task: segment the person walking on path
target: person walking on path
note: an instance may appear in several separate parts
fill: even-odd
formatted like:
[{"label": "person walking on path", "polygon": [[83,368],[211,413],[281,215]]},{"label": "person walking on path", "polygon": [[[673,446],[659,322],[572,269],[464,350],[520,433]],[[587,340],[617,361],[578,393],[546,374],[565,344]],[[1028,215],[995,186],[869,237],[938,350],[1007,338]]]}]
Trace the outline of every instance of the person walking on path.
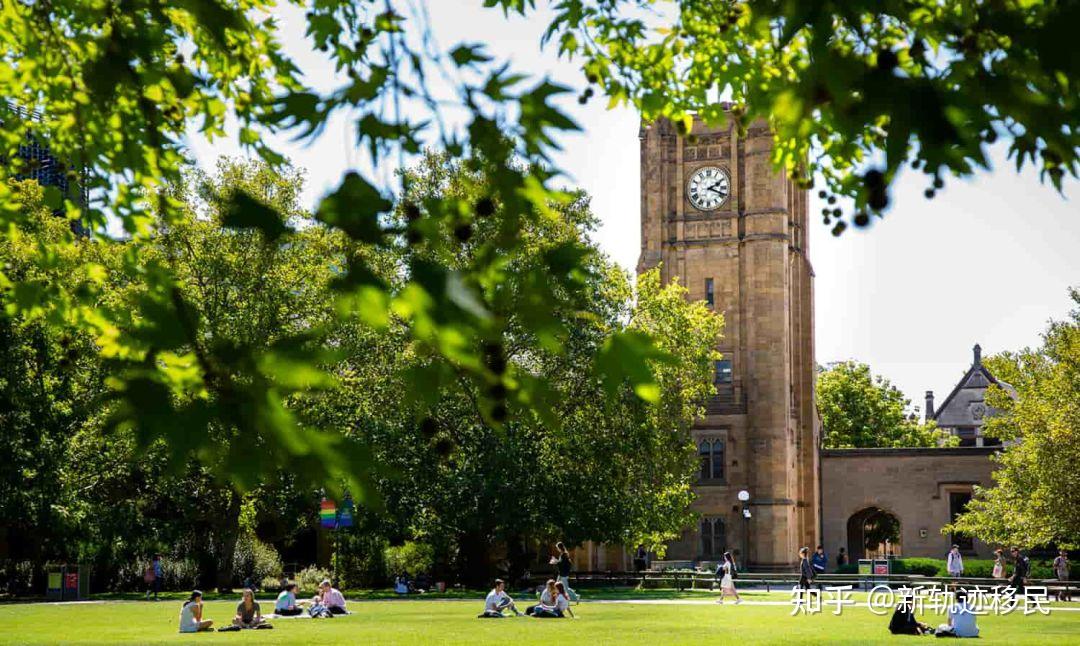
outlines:
[{"label": "person walking on path", "polygon": [[814,571],[809,558],[809,548],[805,546],[799,549],[800,565],[800,571],[799,588],[804,589],[810,589],[810,585],[814,578]]},{"label": "person walking on path", "polygon": [[150,599],[151,592],[153,593],[155,602],[158,600],[158,596],[162,586],[162,575],[161,556],[156,553],[144,573],[144,580],[147,585],[146,600]]},{"label": "person walking on path", "polygon": [[846,551],[844,547],[840,547],[837,554],[836,559],[836,565],[838,571],[847,564],[847,556]]},{"label": "person walking on path", "polygon": [[1062,583],[1066,584],[1059,589],[1057,596],[1059,601],[1071,601],[1071,593],[1068,588],[1067,583],[1069,579],[1070,570],[1066,550],[1059,550],[1059,555],[1053,560],[1053,569],[1057,580]]},{"label": "person walking on path", "polygon": [[723,561],[720,567],[722,574],[720,585],[721,589],[721,596],[717,603],[723,604],[726,596],[730,594],[735,597],[735,605],[741,604],[741,599],[737,591],[734,583],[734,579],[737,575],[736,567],[732,556],[730,552],[725,552],[723,556]]},{"label": "person walking on path", "polygon": [[568,594],[570,599],[576,603],[580,602],[580,596],[570,587],[569,578],[572,568],[572,562],[568,551],[563,542],[558,542],[555,547],[559,553],[555,563],[557,567],[558,574],[557,581],[563,584]]},{"label": "person walking on path", "polygon": [[964,569],[962,557],[960,553],[958,545],[953,544],[947,557],[947,573],[953,578],[960,578],[963,574]]},{"label": "person walking on path", "polygon": [[992,571],[992,578],[997,579],[1006,579],[1006,562],[1002,548],[995,549],[995,553],[994,565]]},{"label": "person walking on path", "polygon": [[1014,591],[1014,596],[1020,596],[1025,594],[1025,580],[1029,576],[1030,566],[1028,558],[1020,553],[1020,548],[1013,546],[1010,551],[1014,561],[1013,573],[1010,582],[1010,586]]}]

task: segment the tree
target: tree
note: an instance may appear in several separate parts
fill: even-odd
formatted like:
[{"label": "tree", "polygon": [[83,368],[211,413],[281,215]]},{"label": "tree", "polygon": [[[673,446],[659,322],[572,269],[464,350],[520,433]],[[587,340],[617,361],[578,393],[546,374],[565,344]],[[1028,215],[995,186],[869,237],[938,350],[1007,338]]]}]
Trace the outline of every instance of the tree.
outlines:
[{"label": "tree", "polygon": [[[686,290],[675,284],[662,286],[655,271],[639,277],[635,298],[627,277],[586,238],[595,223],[585,196],[577,193],[571,200],[550,205],[558,216],[524,227],[516,253],[502,257],[498,269],[506,278],[489,284],[499,292],[488,299],[495,317],[506,320],[503,343],[489,343],[484,358],[497,377],[479,386],[417,349],[397,321],[387,335],[349,334],[340,338],[346,359],[336,368],[345,387],[310,400],[307,413],[323,425],[340,425],[365,438],[375,454],[374,462],[390,468],[379,486],[386,512],[362,519],[365,533],[380,532],[392,542],[419,541],[435,548],[439,569],[455,569],[468,583],[480,584],[489,576],[493,554],[505,551],[513,577],[526,567],[534,541],[561,538],[573,545],[587,540],[657,545],[676,537],[689,522],[690,485],[695,469],[689,429],[711,391],[711,360],[723,320],[700,303],[687,303]],[[410,175],[411,199],[415,204],[474,203],[490,190],[485,174],[457,163],[444,154],[429,153]],[[439,250],[401,247],[400,266],[425,270],[433,260],[464,273],[487,250],[486,239],[502,235],[498,216],[475,222],[457,233],[462,243]],[[634,343],[630,351],[644,353],[654,372],[657,392],[647,394],[656,404],[643,403],[632,380],[604,380],[593,364],[617,360],[621,354],[612,343]],[[544,284],[543,289],[565,290],[566,308],[532,309],[528,300],[545,275],[541,268],[581,250],[585,271],[562,279],[581,283],[571,292],[563,281]],[[531,413],[522,391],[545,397],[545,415]],[[511,385],[522,380],[544,385],[521,389]],[[652,350],[646,341],[650,336],[663,344]],[[403,210],[400,219],[417,218]],[[495,202],[493,216],[505,206]]]},{"label": "tree", "polygon": [[71,244],[65,254],[54,256],[45,267],[35,262],[39,241],[70,241],[72,234],[65,221],[54,217],[43,204],[41,188],[34,182],[24,182],[12,187],[24,214],[14,235],[0,237],[0,263],[9,279],[18,283],[0,314],[0,443],[3,447],[0,476],[0,558],[5,564],[20,561],[32,563],[34,577],[40,575],[47,560],[76,557],[73,520],[66,512],[61,484],[67,469],[70,436],[94,413],[94,402],[105,393],[101,367],[92,340],[74,321],[57,319],[44,310],[20,307],[19,302],[32,302],[42,294],[61,300],[89,298],[100,291],[106,267],[115,259],[110,250],[89,244]]},{"label": "tree", "polygon": [[988,543],[1013,544],[1028,547],[1056,545],[1067,548],[1077,548],[1080,535],[1080,479],[1075,468],[1080,458],[1080,291],[1072,288],[1069,295],[1077,307],[1066,320],[1051,322],[1043,337],[1041,347],[1003,353],[986,359],[985,363],[998,379],[1013,386],[1016,391],[1016,399],[996,384],[987,391],[986,402],[1000,412],[986,419],[983,434],[1003,440],[1005,449],[992,458],[999,464],[992,475],[994,486],[977,489],[965,513],[960,515],[954,524],[942,530],[964,532]]},{"label": "tree", "polygon": [[[485,386],[499,379],[486,349],[506,345],[508,317],[497,317],[506,257],[518,254],[523,231],[559,213],[550,206],[571,198],[552,185],[560,170],[551,160],[560,133],[578,128],[551,100],[569,89],[547,81],[531,83],[473,43],[437,48],[422,12],[399,0],[329,0],[308,7],[306,37],[340,74],[340,86],[326,92],[309,87],[277,41],[269,0],[194,0],[164,9],[155,0],[8,2],[0,17],[0,94],[13,103],[0,104],[2,176],[36,173],[35,161],[19,153],[28,140],[47,143],[75,191],[46,190],[46,203],[102,238],[112,218],[130,237],[128,277],[145,287],[134,326],[124,311],[89,302],[56,300],[9,279],[4,298],[21,310],[51,309],[49,320],[75,321],[113,361],[107,383],[127,405],[127,424],[146,440],[160,439],[242,490],[261,475],[283,468],[320,478],[330,491],[361,490],[371,462],[337,458],[346,443],[339,428],[309,434],[284,401],[295,394],[261,370],[283,364],[313,378],[324,366],[317,346],[201,345],[201,326],[190,324],[190,294],[175,289],[174,267],[143,255],[150,241],[183,217],[184,205],[163,188],[178,184],[184,172],[182,142],[189,126],[213,137],[231,136],[273,166],[284,164],[270,134],[316,137],[328,120],[343,113],[353,120],[370,168],[405,167],[405,158],[432,144],[487,174],[489,194],[471,204],[439,199],[421,206],[400,201],[409,194],[408,174],[386,183],[351,171],[317,207],[315,217],[370,251],[402,243],[432,251],[456,244],[454,234],[473,221],[492,218],[501,235],[487,237],[468,267],[452,269],[438,260],[418,264],[392,284],[380,279],[367,254],[355,254],[342,269],[343,318],[356,316],[380,330],[396,315],[421,353],[475,386],[486,412],[505,410]],[[640,17],[649,0],[563,0],[547,35],[568,55],[581,56],[586,77],[615,103],[630,101],[649,119],[666,115],[686,127],[690,109],[716,123],[726,114],[713,89],[730,92],[739,129],[766,114],[777,135],[775,163],[808,186],[815,172],[826,179],[826,198],[854,197],[857,226],[888,205],[888,183],[908,160],[933,177],[929,195],[941,186],[945,172],[964,175],[985,162],[983,142],[1008,137],[1017,163],[1036,162],[1055,185],[1076,171],[1077,56],[1072,56],[1070,31],[1080,9],[1068,2],[747,2],[679,1],[677,18],[656,32]],[[545,313],[578,302],[584,285],[564,280],[586,270],[581,245],[572,245],[543,264],[516,304],[532,350],[544,351],[562,342]],[[613,384],[629,379],[637,396],[654,403],[659,393],[648,342],[629,330],[614,332],[601,378]],[[258,229],[282,246],[299,233],[275,206],[238,192],[231,194],[224,223],[236,229]],[[196,451],[188,439],[232,426],[274,450],[222,459],[217,451]],[[550,416],[542,380],[521,379],[502,383],[522,414]],[[0,231],[21,216],[8,184],[0,182]],[[36,260],[44,265],[76,242],[41,238]],[[487,6],[528,15],[533,0],[484,0]],[[236,406],[206,405],[199,397],[207,389],[230,393]],[[843,230],[841,207],[835,206],[824,219]],[[404,224],[391,216],[395,208],[418,216]],[[94,197],[88,204],[78,198],[80,184]],[[428,80],[450,79],[445,93]]]},{"label": "tree", "polygon": [[817,406],[822,419],[823,432],[822,445],[826,448],[903,447],[930,447],[954,444],[957,440],[938,428],[934,422],[921,423],[909,410],[910,400],[884,377],[872,375],[868,365],[852,361],[845,361],[832,364],[818,375],[816,388]]},{"label": "tree", "polygon": [[[756,122],[769,124],[776,136],[773,161],[808,188],[816,177],[825,180],[823,220],[838,236],[850,222],[864,227],[890,204],[889,187],[899,170],[907,165],[927,175],[926,198],[932,198],[948,174],[962,177],[989,166],[985,145],[1004,138],[1018,169],[1031,162],[1060,192],[1065,175],[1078,176],[1078,92],[1066,80],[1080,72],[1080,61],[1071,53],[1066,26],[1080,20],[1080,8],[1074,2],[969,2],[965,0],[886,2],[874,0],[738,1],[678,0],[674,21],[642,9],[652,3],[641,1],[564,0],[544,38],[557,42],[560,53],[579,60],[591,86],[581,98],[586,101],[597,87],[613,104],[630,103],[640,110],[645,121],[667,116],[688,132],[693,113],[713,123],[726,121],[720,95],[730,97],[730,112],[740,132]],[[503,7],[525,7],[534,3],[501,0]],[[852,198],[854,209],[837,206],[837,198]]]}]

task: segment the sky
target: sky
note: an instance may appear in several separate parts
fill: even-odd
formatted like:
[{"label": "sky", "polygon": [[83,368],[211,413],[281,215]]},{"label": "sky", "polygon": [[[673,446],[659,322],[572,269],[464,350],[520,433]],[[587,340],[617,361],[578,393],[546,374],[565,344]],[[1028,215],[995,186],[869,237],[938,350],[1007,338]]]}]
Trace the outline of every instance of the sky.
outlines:
[{"label": "sky", "polygon": [[[1001,143],[990,151],[995,167],[966,180],[949,179],[933,201],[922,196],[928,180],[919,172],[900,176],[892,190],[892,205],[884,218],[865,230],[850,229],[837,239],[814,215],[822,209],[815,192],[811,196],[810,258],[815,272],[816,361],[820,364],[850,359],[868,363],[874,372],[888,378],[921,408],[925,390],[934,390],[940,403],[971,364],[973,346],[979,342],[985,355],[1037,345],[1049,319],[1063,319],[1072,308],[1066,288],[1080,285],[1080,209],[1073,198],[1077,188],[1067,185],[1064,196],[1040,182],[1033,168],[1018,174]],[[640,248],[638,115],[628,107],[608,111],[603,99],[582,106],[571,95],[559,104],[583,129],[560,137],[555,163],[569,174],[566,184],[586,189],[602,225],[593,237],[606,253],[630,272],[635,268]],[[541,48],[540,39],[548,14],[542,11],[527,19],[505,18],[500,10],[482,8],[482,0],[433,0],[426,4],[438,44],[446,50],[461,42],[484,43],[495,58],[511,62],[512,69],[582,90],[586,84],[576,62],[558,59],[554,47]],[[278,149],[307,171],[306,203],[312,207],[350,169],[373,172],[356,145],[348,118],[338,116],[314,143],[277,139]],[[331,67],[304,39],[303,11],[288,4],[279,9],[281,42],[313,86],[326,91],[336,84]],[[242,154],[228,139],[209,143],[192,134],[187,142],[197,162],[209,169],[219,155]],[[386,176],[387,167],[374,171]]]}]

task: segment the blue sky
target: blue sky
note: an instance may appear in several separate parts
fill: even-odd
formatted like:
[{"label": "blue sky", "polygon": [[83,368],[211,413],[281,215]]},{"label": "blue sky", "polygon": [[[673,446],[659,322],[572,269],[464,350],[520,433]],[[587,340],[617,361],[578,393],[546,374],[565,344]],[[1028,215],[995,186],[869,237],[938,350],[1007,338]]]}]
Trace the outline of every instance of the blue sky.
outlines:
[{"label": "blue sky", "polygon": [[[934,200],[925,200],[926,177],[916,172],[901,176],[894,187],[890,212],[870,228],[834,238],[823,224],[810,229],[810,253],[816,274],[816,351],[818,363],[857,358],[892,380],[920,407],[926,389],[934,389],[940,402],[971,363],[971,347],[978,341],[986,354],[1033,345],[1049,319],[1065,317],[1070,308],[1067,286],[1080,286],[1080,210],[1070,196],[1076,185],[1068,186],[1064,197],[1040,183],[1032,169],[1017,175],[1001,144],[991,151],[995,169],[964,181],[950,179]],[[561,105],[584,130],[561,138],[563,149],[555,161],[571,175],[569,182],[588,191],[602,224],[595,238],[605,252],[630,271],[635,267],[640,247],[638,117],[631,109],[605,110],[606,101],[596,99],[581,107],[571,95]],[[575,63],[557,59],[553,48],[540,50],[544,16],[505,19],[500,11],[482,8],[482,0],[434,0],[427,5],[438,44],[447,50],[459,42],[482,42],[497,59],[510,61],[513,69],[582,89],[584,80]],[[307,204],[312,205],[352,167],[370,171],[343,114],[338,116],[314,144],[280,141],[280,149],[308,173]],[[313,85],[326,90],[336,82],[325,60],[305,43],[302,10],[288,4],[280,9],[282,42]],[[229,141],[206,142],[192,136],[188,142],[198,162],[209,167],[218,155],[238,155],[238,148]],[[810,214],[820,212],[816,194],[811,197]]]}]

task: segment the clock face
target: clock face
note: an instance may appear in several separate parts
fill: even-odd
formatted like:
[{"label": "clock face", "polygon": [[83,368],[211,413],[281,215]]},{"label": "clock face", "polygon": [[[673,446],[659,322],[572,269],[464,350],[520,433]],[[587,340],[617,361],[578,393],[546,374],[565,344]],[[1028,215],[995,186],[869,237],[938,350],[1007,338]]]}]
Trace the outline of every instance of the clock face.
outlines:
[{"label": "clock face", "polygon": [[720,168],[712,166],[706,166],[697,169],[691,176],[687,185],[687,192],[690,203],[699,210],[714,210],[723,204],[729,196],[730,190],[729,178],[726,172]]}]

